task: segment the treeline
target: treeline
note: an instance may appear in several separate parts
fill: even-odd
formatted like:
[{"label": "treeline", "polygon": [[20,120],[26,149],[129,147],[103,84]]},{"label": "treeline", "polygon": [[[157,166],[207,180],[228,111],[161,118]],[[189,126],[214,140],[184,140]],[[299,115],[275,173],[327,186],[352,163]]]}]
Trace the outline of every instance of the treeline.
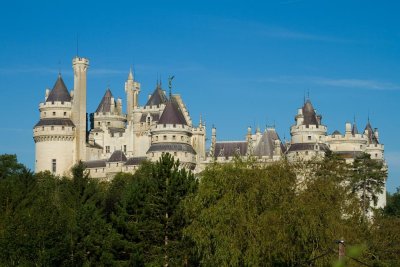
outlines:
[{"label": "treeline", "polygon": [[[381,163],[371,160],[368,155],[362,155],[351,167],[331,153],[322,161],[309,162],[294,166],[284,161],[261,167],[251,160],[244,162],[238,159],[235,163],[209,166],[198,178],[181,168],[171,155],[165,154],[157,163],[144,162],[134,175],[120,173],[109,183],[90,178],[82,163],[72,169],[72,177],[55,177],[49,172],[34,174],[18,162],[14,155],[0,155],[0,266],[332,266],[400,266],[400,191],[388,196],[388,204],[384,210],[373,210],[370,204],[380,192],[386,173]],[[346,255],[342,261],[338,262],[337,240],[345,240]],[[368,215],[374,212],[373,221]]]}]

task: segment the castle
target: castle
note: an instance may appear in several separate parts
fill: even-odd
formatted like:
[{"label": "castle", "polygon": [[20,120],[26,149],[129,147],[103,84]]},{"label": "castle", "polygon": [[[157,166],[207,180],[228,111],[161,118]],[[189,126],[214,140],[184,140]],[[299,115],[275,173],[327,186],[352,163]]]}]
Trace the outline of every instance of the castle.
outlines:
[{"label": "castle", "polygon": [[[295,124],[290,128],[291,138],[290,142],[282,142],[274,127],[267,127],[263,132],[258,127],[254,133],[249,126],[244,140],[234,141],[217,141],[216,128],[212,127],[211,145],[207,152],[206,147],[206,127],[200,119],[198,125],[194,125],[188,111],[180,95],[171,93],[171,78],[169,82],[170,89],[168,96],[159,82],[143,107],[139,103],[140,83],[136,81],[131,69],[125,82],[126,104],[126,115],[123,111],[121,99],[115,99],[110,89],[107,89],[95,112],[87,116],[86,105],[87,90],[86,83],[89,60],[81,57],[75,57],[72,62],[74,77],[74,89],[69,93],[60,73],[52,90],[47,89],[44,102],[39,104],[40,120],[34,127],[33,134],[35,145],[35,172],[48,170],[57,175],[67,174],[72,166],[79,161],[83,161],[93,178],[109,180],[118,172],[134,172],[143,160],[157,161],[162,153],[168,152],[178,159],[183,167],[199,172],[212,162],[229,162],[237,156],[252,156],[261,164],[279,160],[284,156],[293,162],[297,159],[307,160],[316,157],[323,157],[326,151],[330,150],[339,154],[350,162],[359,154],[365,152],[370,154],[373,159],[384,160],[384,145],[379,142],[378,129],[373,129],[369,120],[364,131],[359,132],[355,123],[346,123],[344,134],[336,130],[331,134],[327,134],[327,127],[322,124],[322,116],[317,114],[310,100],[304,101],[303,107],[299,108],[295,117]],[[386,202],[386,188],[379,200],[378,206],[383,207]]]}]

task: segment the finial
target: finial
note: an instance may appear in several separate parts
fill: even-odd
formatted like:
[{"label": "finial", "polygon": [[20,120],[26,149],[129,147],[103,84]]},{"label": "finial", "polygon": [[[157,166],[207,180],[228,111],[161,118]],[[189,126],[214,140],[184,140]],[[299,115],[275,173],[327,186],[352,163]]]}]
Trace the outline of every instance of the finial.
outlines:
[{"label": "finial", "polygon": [[367,122],[370,123],[370,113],[368,109],[368,111]]},{"label": "finial", "polygon": [[357,123],[356,122],[356,117],[357,116],[353,115],[353,124]]},{"label": "finial", "polygon": [[200,113],[199,126],[202,126],[202,115]]},{"label": "finial", "polygon": [[58,64],[58,78],[61,78],[61,66],[60,68],[61,64],[61,62],[59,59]]},{"label": "finial", "polygon": [[171,100],[172,94],[172,81],[174,78],[174,76],[170,76],[168,79],[169,93],[169,97]]},{"label": "finial", "polygon": [[305,104],[306,100],[306,94],[304,89],[303,94],[303,104]]},{"label": "finial", "polygon": [[311,99],[310,98],[310,93],[308,88],[307,93],[307,100]]},{"label": "finial", "polygon": [[134,80],[132,71],[132,67],[131,65],[130,70],[128,76],[128,80],[133,80],[133,78]]}]

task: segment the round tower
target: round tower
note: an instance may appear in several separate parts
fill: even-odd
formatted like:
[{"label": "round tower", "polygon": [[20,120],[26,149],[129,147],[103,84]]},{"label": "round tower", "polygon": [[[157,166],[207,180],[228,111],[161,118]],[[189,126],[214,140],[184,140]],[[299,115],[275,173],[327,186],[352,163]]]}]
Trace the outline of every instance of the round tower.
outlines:
[{"label": "round tower", "polygon": [[71,119],[72,111],[71,97],[65,85],[60,74],[52,90],[50,91],[46,90],[45,102],[39,104],[40,118],[39,122],[34,127],[33,132],[33,136],[35,143],[35,172],[48,170],[57,175],[62,175],[69,171],[73,164],[74,146],[75,137],[74,139],[75,125]]},{"label": "round tower", "polygon": [[75,156],[74,161],[77,162],[80,160],[85,161],[86,159],[86,133],[87,129],[86,124],[86,107],[87,85],[87,72],[89,65],[89,60],[85,58],[75,57],[72,62],[72,65],[74,73],[74,88],[72,104],[72,120],[76,127],[75,150]]},{"label": "round tower", "polygon": [[156,162],[163,153],[168,152],[172,154],[175,159],[179,159],[181,166],[193,170],[196,166],[196,152],[191,145],[192,129],[187,123],[180,107],[178,103],[175,99],[175,97],[171,97],[167,103],[161,116],[157,124],[152,126],[150,131],[151,139],[151,145],[146,154],[149,159]]},{"label": "round tower", "polygon": [[287,152],[289,160],[294,157],[308,160],[315,156],[319,155],[323,155],[328,148],[326,144],[324,143],[327,131],[327,127],[321,124],[322,117],[316,113],[310,100],[308,99],[304,104],[302,108],[298,109],[298,112],[295,118],[296,123],[292,126],[290,130],[291,134],[291,142]]}]

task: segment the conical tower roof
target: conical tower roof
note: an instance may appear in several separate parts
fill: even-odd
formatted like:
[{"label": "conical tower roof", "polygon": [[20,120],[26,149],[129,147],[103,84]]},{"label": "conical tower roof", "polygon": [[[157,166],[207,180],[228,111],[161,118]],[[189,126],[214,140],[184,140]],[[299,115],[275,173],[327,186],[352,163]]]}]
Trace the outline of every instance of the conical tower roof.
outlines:
[{"label": "conical tower roof", "polygon": [[157,84],[157,86],[153,93],[152,94],[149,100],[147,101],[146,106],[156,106],[161,104],[165,104],[168,101],[166,96],[164,92],[161,88],[161,84]]},{"label": "conical tower roof", "polygon": [[303,124],[306,125],[319,125],[315,111],[312,104],[310,100],[308,99],[304,104],[304,105],[302,108],[302,109],[304,120]]},{"label": "conical tower roof", "polygon": [[162,114],[158,123],[161,124],[178,124],[187,125],[187,123],[180,107],[176,100],[172,97],[167,103]]},{"label": "conical tower roof", "polygon": [[115,105],[116,104],[111,102],[111,98],[113,98],[113,96],[110,89],[108,88],[105,93],[99,105],[96,110],[96,112],[110,112],[111,110],[111,105]]},{"label": "conical tower roof", "polygon": [[379,144],[378,140],[375,135],[374,132],[374,131],[369,121],[368,122],[365,128],[364,133],[367,129],[368,130],[368,134],[367,135],[369,142],[370,143],[375,144]]},{"label": "conical tower roof", "polygon": [[60,74],[59,74],[58,78],[54,85],[54,86],[46,100],[46,102],[53,102],[57,101],[64,102],[71,102],[71,97]]},{"label": "conical tower roof", "polygon": [[359,134],[357,126],[355,122],[354,122],[352,126],[352,130],[351,131],[352,135],[354,135]]}]

